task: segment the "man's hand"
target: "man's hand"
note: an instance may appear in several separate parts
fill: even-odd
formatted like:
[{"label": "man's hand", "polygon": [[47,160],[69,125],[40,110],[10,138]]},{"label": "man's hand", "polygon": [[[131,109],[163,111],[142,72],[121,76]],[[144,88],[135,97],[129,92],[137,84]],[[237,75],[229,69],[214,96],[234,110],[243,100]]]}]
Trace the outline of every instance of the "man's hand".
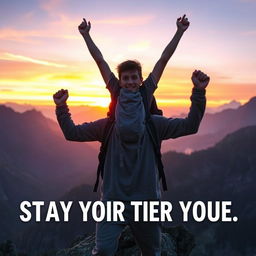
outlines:
[{"label": "man's hand", "polygon": [[83,19],[82,23],[78,26],[78,29],[82,36],[84,36],[88,34],[89,34],[90,28],[91,28],[91,24],[89,20],[87,24],[87,22],[84,18]]},{"label": "man's hand", "polygon": [[185,13],[182,18],[180,16],[177,20],[176,23],[178,30],[183,31],[181,32],[185,32],[189,26],[190,24],[190,23],[186,17]]},{"label": "man's hand", "polygon": [[53,95],[53,99],[55,103],[57,106],[61,106],[65,105],[68,98],[69,97],[68,90],[60,89],[62,90],[60,90]]},{"label": "man's hand", "polygon": [[210,80],[210,77],[205,74],[199,70],[195,70],[192,74],[192,77],[191,78],[195,88],[201,89],[205,89],[207,86]]}]

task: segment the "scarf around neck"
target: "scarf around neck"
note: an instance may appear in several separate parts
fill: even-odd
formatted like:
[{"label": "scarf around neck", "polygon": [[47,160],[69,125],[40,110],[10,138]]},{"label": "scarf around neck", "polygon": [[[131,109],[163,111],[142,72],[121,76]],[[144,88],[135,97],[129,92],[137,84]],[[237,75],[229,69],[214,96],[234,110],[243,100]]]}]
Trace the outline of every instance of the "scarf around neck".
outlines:
[{"label": "scarf around neck", "polygon": [[133,92],[125,88],[121,88],[119,97],[118,98],[115,112],[116,122],[116,126],[117,132],[122,142],[138,143],[143,135],[145,130],[145,113],[144,106],[141,95],[139,91]]}]

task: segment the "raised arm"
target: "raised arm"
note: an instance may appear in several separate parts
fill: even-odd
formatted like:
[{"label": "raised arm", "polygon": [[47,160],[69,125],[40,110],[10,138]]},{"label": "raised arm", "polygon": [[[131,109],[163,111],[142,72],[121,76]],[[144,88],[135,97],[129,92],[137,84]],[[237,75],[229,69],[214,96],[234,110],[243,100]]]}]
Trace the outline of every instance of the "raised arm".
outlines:
[{"label": "raised arm", "polygon": [[53,99],[56,105],[56,114],[58,122],[66,139],[72,141],[86,142],[87,141],[102,141],[103,134],[104,128],[106,124],[107,119],[101,119],[94,122],[86,123],[85,123],[81,125],[75,125],[71,118],[71,113],[70,115],[68,107],[66,103],[66,102],[68,98],[68,91],[62,89],[57,92],[53,95]]},{"label": "raised arm", "polygon": [[169,60],[175,51],[180,40],[182,36],[189,26],[190,23],[189,22],[185,15],[183,15],[183,17],[178,18],[176,22],[177,28],[177,30],[174,36],[164,50],[160,58],[155,65],[153,69],[152,74],[156,83],[158,83],[167,64]]},{"label": "raised arm", "polygon": [[90,20],[87,24],[87,22],[84,18],[82,22],[78,27],[80,33],[83,37],[86,43],[88,49],[91,55],[95,61],[100,71],[102,76],[105,83],[106,84],[107,84],[110,78],[111,72],[110,68],[107,62],[105,61],[101,52],[95,44],[92,39],[89,33],[91,26]]},{"label": "raised arm", "polygon": [[189,113],[186,118],[176,118],[172,119],[172,118],[157,117],[159,121],[156,121],[156,125],[158,125],[160,134],[160,138],[163,140],[171,138],[175,138],[196,133],[198,130],[201,121],[204,114],[206,104],[205,91],[210,79],[207,75],[200,71],[195,70],[192,75],[192,81],[194,85],[192,92],[192,96],[190,97],[191,101],[191,105]]}]

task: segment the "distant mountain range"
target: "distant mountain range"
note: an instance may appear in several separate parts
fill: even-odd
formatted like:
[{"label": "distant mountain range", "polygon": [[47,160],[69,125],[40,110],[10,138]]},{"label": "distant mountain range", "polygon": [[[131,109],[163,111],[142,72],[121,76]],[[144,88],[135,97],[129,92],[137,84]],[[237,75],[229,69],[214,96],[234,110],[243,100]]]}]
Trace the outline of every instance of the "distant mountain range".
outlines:
[{"label": "distant mountain range", "polygon": [[[249,256],[254,255],[256,251],[255,241],[256,217],[255,183],[256,175],[256,126],[251,126],[239,130],[227,136],[214,147],[187,155],[175,152],[169,152],[163,155],[163,158],[167,180],[168,187],[168,191],[163,194],[165,200],[171,201],[174,205],[173,216],[174,222],[167,225],[182,224],[181,213],[177,204],[178,201],[202,201],[206,203],[208,201],[232,201],[232,216],[236,215],[239,219],[237,223],[223,223],[221,222],[211,223],[207,221],[200,223],[191,221],[191,214],[189,223],[183,223],[195,236],[197,245],[191,256],[209,256],[226,255]],[[44,250],[55,249],[68,246],[77,236],[87,233],[93,232],[94,228],[92,221],[85,223],[81,223],[81,213],[75,208],[71,213],[72,222],[66,223],[37,224],[26,231],[19,242],[19,246],[23,245],[25,250]],[[85,185],[75,188],[63,197],[66,201],[73,200],[93,201],[97,199],[97,195],[93,194],[90,186]]]},{"label": "distant mountain range", "polygon": [[[224,104],[216,108],[209,108],[203,119],[198,134],[184,137],[173,140],[164,141],[162,144],[162,152],[174,151],[181,152],[188,154],[192,152],[208,148],[214,145],[226,136],[226,135],[243,127],[256,124],[256,117],[255,113],[256,109],[256,97],[252,97],[248,102],[243,105],[234,100],[226,104]],[[87,106],[71,106],[70,108],[73,120],[77,123],[81,123],[99,119],[105,117],[107,110],[106,108]],[[54,106],[36,106],[36,109],[40,109],[44,115],[54,120],[56,120],[54,113]],[[35,108],[31,105],[23,105],[12,103],[5,103],[18,111],[22,111]],[[96,141],[90,144],[95,150],[99,151],[99,145]],[[163,110],[165,114],[171,111],[167,108]],[[182,114],[176,117],[185,117],[185,114]]]},{"label": "distant mountain range", "polygon": [[[83,105],[79,106],[69,106],[73,119],[76,123],[80,123],[87,122],[99,119],[105,117],[107,113],[107,108],[95,106],[90,106]],[[36,110],[41,112],[44,116],[53,120],[56,121],[55,110],[55,106],[54,104],[50,105],[37,105],[23,104],[19,104],[11,102],[7,102],[2,105],[4,105],[11,108],[16,111],[21,113],[32,110]]]},{"label": "distant mountain range", "polygon": [[252,125],[256,125],[256,97],[252,97],[248,102],[241,106],[236,109],[226,109],[218,113],[210,114],[205,114],[201,123],[198,133],[194,135],[182,137],[174,140],[170,140],[163,142],[162,150],[163,152],[172,151],[182,152],[189,153],[200,150],[208,148],[214,145],[222,139],[227,135],[243,127]]},{"label": "distant mountain range", "polygon": [[9,160],[7,155],[0,149],[0,212],[0,242],[9,237],[12,237],[14,233],[22,229],[22,224],[19,220],[18,211],[19,213],[19,202],[23,200],[39,199],[43,197],[42,195],[43,193],[42,188],[37,187],[38,183],[31,176],[26,174],[25,170],[23,170],[14,164],[11,164]]},{"label": "distant mountain range", "polygon": [[[174,202],[181,201],[226,201],[232,201],[232,216],[236,215],[239,219],[237,223],[208,223],[210,222],[199,223],[191,222],[187,225],[192,233],[196,235],[198,246],[193,255],[199,256],[208,255],[214,256],[221,255],[233,255],[250,256],[256,253],[255,237],[256,223],[256,200],[255,196],[256,164],[256,126],[252,126],[243,128],[227,136],[214,147],[187,155],[174,152],[169,152],[163,155],[163,159],[167,178],[168,192],[164,194],[165,198]],[[176,218],[180,220],[180,213],[177,213]]]},{"label": "distant mountain range", "polygon": [[[205,148],[218,142],[216,146],[187,155],[173,152],[166,153],[163,157],[169,186],[169,190],[165,195],[168,200],[232,200],[234,204],[234,211],[239,218],[239,224],[230,224],[232,232],[223,228],[229,225],[221,223],[213,224],[190,224],[189,226],[197,235],[204,248],[214,251],[215,241],[220,242],[221,246],[234,246],[235,250],[244,252],[243,256],[252,255],[244,251],[246,247],[250,253],[254,250],[251,239],[255,221],[256,211],[256,203],[254,197],[255,191],[253,182],[256,171],[255,126],[239,129],[242,127],[256,124],[256,96],[247,103],[237,109],[223,111],[216,114],[206,114],[200,129],[199,134],[184,138],[183,150],[193,142],[196,147],[192,149]],[[18,113],[6,106],[0,104],[0,209],[5,209],[0,211],[0,241],[13,236],[27,228],[28,224],[21,223],[19,219],[19,202],[23,200],[43,200],[47,201],[62,198],[69,200],[73,198],[84,201],[97,199],[97,195],[93,194],[91,186],[94,182],[97,162],[97,152],[87,143],[66,142],[57,123],[45,117],[38,111],[34,110]],[[29,241],[23,246],[32,249],[42,243],[40,248],[60,247],[75,238],[75,234],[87,233],[93,231],[93,223],[80,224],[75,210],[71,218],[75,221],[62,226],[61,222],[57,226],[51,224],[49,229],[44,225],[37,225],[29,228],[19,241]],[[231,239],[226,243],[221,243],[225,240],[221,234],[231,234]],[[242,238],[236,230],[237,226],[239,231],[244,232]],[[172,146],[176,142],[178,147],[178,140],[172,140]],[[89,185],[73,188],[84,183]],[[209,243],[208,236],[215,238]],[[198,256],[205,255],[198,252]],[[226,136],[230,132],[235,132],[230,135]],[[53,239],[55,235],[59,238]],[[37,238],[35,242],[32,238]],[[237,255],[233,253],[227,255]],[[221,253],[217,255],[225,255]]]},{"label": "distant mountain range", "polygon": [[[76,143],[66,141],[57,123],[44,117],[41,113],[35,110],[27,111],[23,113],[18,113],[7,107],[0,105],[0,118],[1,122],[0,131],[0,149],[10,166],[14,166],[23,174],[28,176],[36,182],[38,188],[47,184],[47,190],[46,194],[59,196],[70,189],[75,185],[80,185],[82,180],[89,183],[94,180],[95,165],[97,162],[97,152],[87,143]],[[83,161],[86,157],[87,161]]]},{"label": "distant mountain range", "polygon": [[241,106],[241,103],[235,100],[233,100],[229,102],[214,108],[209,108],[209,106],[206,110],[206,113],[215,113],[220,112],[227,109],[236,109]]},{"label": "distant mountain range", "polygon": [[[102,118],[106,116],[107,111],[106,107],[89,106],[83,105],[78,106],[70,106],[71,112],[73,116],[73,120],[78,123],[82,123],[86,121],[90,121]],[[16,111],[21,113],[30,110],[35,109],[43,113],[43,115],[53,120],[56,120],[54,112],[54,107],[55,109],[54,103],[52,106],[44,105],[40,105],[20,104],[12,102],[5,102],[4,105],[11,108]],[[220,106],[211,108],[207,107],[206,113],[215,113],[220,112],[226,109],[236,109],[241,106],[241,103],[235,100],[233,100]],[[180,108],[176,107],[169,108],[171,107],[163,107],[164,114],[167,116],[171,116],[176,115],[183,112],[186,107]]]},{"label": "distant mountain range", "polygon": [[72,143],[65,140],[56,122],[46,118],[39,112],[34,110],[18,113],[7,107],[1,105],[0,108],[0,198],[0,241],[7,237],[12,237],[13,234],[22,230],[23,225],[19,219],[19,202],[23,200],[53,200],[68,191],[73,187],[85,183],[92,184],[95,179],[95,172],[97,160],[97,152],[86,143]]}]

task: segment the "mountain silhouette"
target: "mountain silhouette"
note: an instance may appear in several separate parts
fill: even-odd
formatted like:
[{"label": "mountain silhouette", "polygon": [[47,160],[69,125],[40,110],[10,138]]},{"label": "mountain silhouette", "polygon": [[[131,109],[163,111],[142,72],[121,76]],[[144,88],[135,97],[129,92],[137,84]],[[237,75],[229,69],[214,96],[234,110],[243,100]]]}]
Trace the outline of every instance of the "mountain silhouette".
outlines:
[{"label": "mountain silhouette", "polygon": [[[195,236],[197,245],[193,251],[192,255],[202,256],[207,255],[211,256],[226,255],[251,256],[256,250],[254,238],[256,213],[255,188],[254,182],[256,177],[256,126],[250,126],[241,129],[227,136],[215,146],[205,150],[195,152],[190,155],[174,152],[169,152],[163,155],[163,159],[168,187],[168,191],[163,194],[163,199],[173,202],[173,222],[165,224],[169,225],[184,224]],[[93,229],[93,223],[91,220],[86,223],[81,223],[81,217],[76,208],[71,214],[72,223],[56,223],[35,225],[28,230],[23,234],[22,241],[30,241],[26,248],[31,251],[41,249],[59,249],[63,244],[66,248],[68,241],[72,242],[78,236],[90,233]],[[224,223],[219,221],[215,223],[207,221],[200,223],[193,221],[190,214],[188,223],[183,223],[181,217],[181,211],[178,206],[178,201],[189,201],[187,200],[208,202],[209,201],[232,201],[232,216],[237,216],[239,221],[235,223]],[[91,186],[84,185],[73,189],[61,199],[76,201],[80,200],[85,201],[93,201],[97,199],[97,196],[91,192]],[[32,239],[36,237],[36,242]],[[45,228],[50,225],[51,228]]]},{"label": "mountain silhouette", "polygon": [[23,113],[18,113],[9,108],[4,106],[0,106],[0,118],[1,122],[0,131],[0,150],[6,155],[9,160],[9,165],[13,165],[17,167],[21,173],[21,170],[35,179],[37,183],[43,186],[47,183],[47,193],[53,196],[59,196],[74,186],[83,183],[81,179],[89,183],[94,181],[95,175],[94,176],[97,160],[97,152],[87,143],[76,143],[66,141],[57,123],[44,117],[41,112],[34,110],[30,110]]},{"label": "mountain silhouette", "polygon": [[256,125],[256,97],[252,97],[248,102],[241,106],[236,109],[227,109],[217,113],[211,114],[205,114],[201,123],[198,133],[194,135],[178,138],[179,139],[164,141],[162,149],[165,152],[170,151],[185,152],[189,153],[200,150],[208,148],[214,145],[221,140],[227,135],[241,128],[252,125]]},{"label": "mountain silhouette", "polygon": [[96,173],[97,153],[93,148],[86,143],[73,143],[66,141],[57,123],[44,117],[39,111],[34,110],[30,110],[23,113],[17,113],[10,108],[3,105],[0,105],[0,188],[0,241],[6,239],[23,230],[27,225],[21,222],[19,218],[20,211],[19,206],[20,202],[24,200],[42,200],[47,201],[56,199],[68,191],[73,187],[85,183],[92,184],[95,180]]},{"label": "mountain silhouette", "polygon": [[[256,248],[254,239],[256,212],[255,188],[256,168],[256,126],[249,126],[241,129],[227,136],[215,146],[206,150],[195,152],[190,155],[172,152],[166,153],[163,157],[168,186],[169,190],[164,196],[177,204],[178,201],[201,201],[205,202],[210,201],[231,201],[233,216],[238,216],[239,221],[235,223],[213,223],[207,222],[199,223],[191,221],[187,224],[190,230],[197,237],[199,246],[195,250],[195,255],[204,255],[203,250],[207,251],[208,255],[254,255]],[[181,220],[180,211],[176,216],[177,219]]]},{"label": "mountain silhouette", "polygon": [[[93,187],[85,184],[74,188],[69,191],[64,195],[56,200],[56,202],[62,201],[66,202],[72,201],[73,203],[69,213],[69,222],[63,222],[63,211],[58,203],[57,206],[61,222],[47,222],[43,221],[39,223],[35,223],[27,224],[27,227],[23,233],[15,237],[15,241],[19,250],[24,251],[30,255],[34,252],[41,253],[52,250],[56,250],[62,248],[70,246],[72,242],[80,237],[87,235],[95,231],[95,224],[90,214],[87,222],[83,222],[83,216],[78,201],[82,201],[86,204],[87,201],[94,201],[99,200],[100,196],[99,194],[93,192]],[[46,213],[45,210],[41,215],[43,220],[45,219]]]}]

